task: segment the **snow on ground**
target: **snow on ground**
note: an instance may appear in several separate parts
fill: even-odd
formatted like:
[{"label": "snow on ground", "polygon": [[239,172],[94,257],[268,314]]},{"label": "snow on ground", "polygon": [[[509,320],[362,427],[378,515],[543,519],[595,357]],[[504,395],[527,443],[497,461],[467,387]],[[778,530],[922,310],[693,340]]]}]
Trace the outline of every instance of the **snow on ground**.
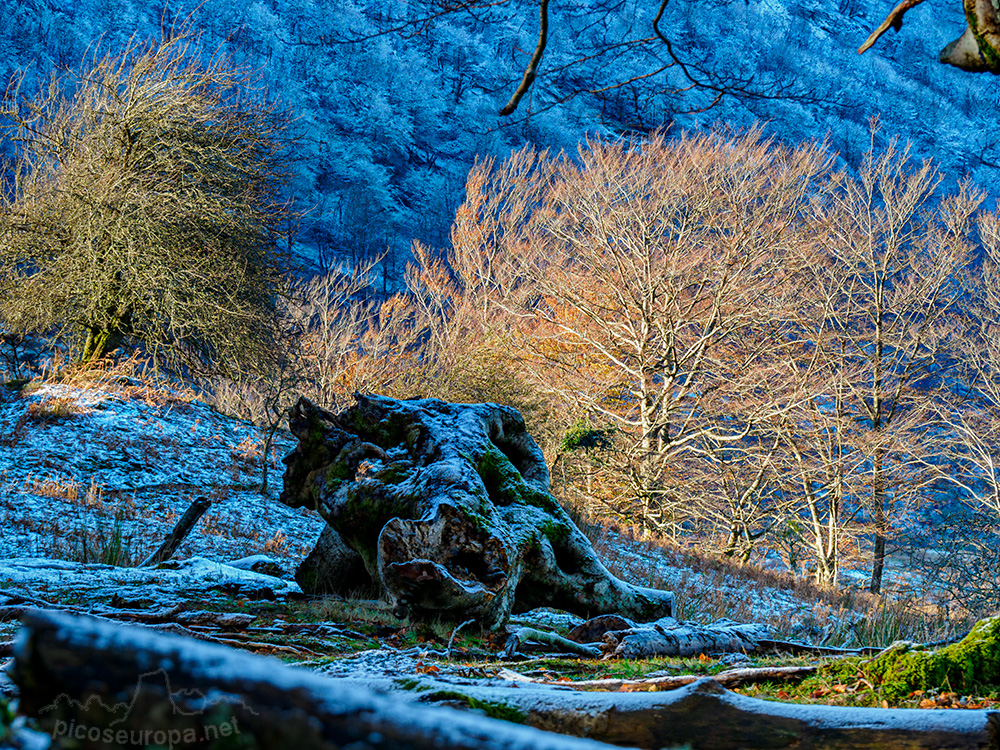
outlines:
[{"label": "snow on ground", "polygon": [[[93,384],[47,383],[0,395],[0,589],[11,586],[64,601],[106,597],[116,592],[125,601],[167,604],[199,592],[205,597],[254,585],[282,596],[298,590],[289,582],[297,564],[310,550],[324,523],[314,512],[290,509],[276,500],[281,488],[282,458],[295,444],[288,432],[279,432],[270,460],[270,489],[265,497],[258,493],[263,463],[263,433],[251,423],[223,415],[204,403],[126,380]],[[764,622],[807,616],[816,603],[802,601],[789,591],[728,579],[672,564],[653,549],[616,537],[608,551],[610,567],[637,583],[696,588],[702,580],[739,604],[739,620]],[[191,502],[202,495],[214,503],[175,555],[184,563],[175,569],[137,570],[108,566],[120,540],[124,562],[134,565],[156,549]],[[240,576],[254,561],[237,562],[235,569],[221,564],[264,554],[274,563],[266,572],[277,572],[287,582],[240,583]],[[711,619],[687,608],[686,619]]]},{"label": "snow on ground", "polygon": [[0,408],[0,558],[50,557],[95,562],[119,536],[128,558],[137,562],[156,548],[196,496],[206,496],[214,503],[182,546],[179,556],[199,555],[221,562],[263,552],[283,560],[290,570],[311,548],[323,524],[314,512],[291,510],[277,501],[283,468],[277,460],[292,448],[292,437],[279,432],[270,461],[270,490],[265,498],[258,493],[263,462],[264,435],[252,424],[220,414],[204,403],[138,387],[79,387],[48,383],[28,393],[4,395]]},{"label": "snow on ground", "polygon": [[31,590],[32,594],[44,598],[48,595],[71,591],[85,601],[114,600],[119,608],[156,608],[172,606],[195,599],[202,602],[236,596],[251,599],[277,599],[302,593],[296,582],[243,569],[198,557],[192,557],[179,561],[170,560],[155,567],[133,568],[34,558],[0,559],[0,584],[5,587]]}]

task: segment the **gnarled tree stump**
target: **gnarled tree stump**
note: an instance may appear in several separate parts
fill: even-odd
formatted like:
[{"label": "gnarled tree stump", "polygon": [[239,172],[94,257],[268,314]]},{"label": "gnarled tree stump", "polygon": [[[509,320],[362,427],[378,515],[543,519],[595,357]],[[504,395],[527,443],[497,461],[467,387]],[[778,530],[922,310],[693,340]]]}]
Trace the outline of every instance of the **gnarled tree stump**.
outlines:
[{"label": "gnarled tree stump", "polygon": [[291,411],[290,428],[300,443],[284,461],[287,467],[281,501],[290,506],[317,509],[330,527],[296,576],[305,591],[346,593],[371,583],[403,613],[418,617],[462,621],[473,617],[486,628],[502,625],[510,613],[547,605],[587,616],[612,612],[644,622],[672,614],[673,594],[630,585],[613,576],[598,559],[590,543],[549,493],[549,475],[541,451],[526,431],[518,411],[493,404],[453,404],[431,399],[401,401],[375,396],[358,396],[356,405],[336,416],[301,398]]}]

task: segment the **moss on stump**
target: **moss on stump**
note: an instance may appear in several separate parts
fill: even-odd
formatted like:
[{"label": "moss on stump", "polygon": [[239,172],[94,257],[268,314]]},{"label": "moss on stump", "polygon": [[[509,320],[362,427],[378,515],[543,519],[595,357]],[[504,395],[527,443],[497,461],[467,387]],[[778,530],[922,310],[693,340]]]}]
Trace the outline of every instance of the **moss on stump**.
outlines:
[{"label": "moss on stump", "polygon": [[884,698],[892,702],[906,697],[914,691],[935,688],[946,688],[954,692],[967,693],[1000,685],[1000,615],[979,621],[969,634],[959,642],[934,651],[908,643],[896,643],[860,667],[880,690]]},{"label": "moss on stump", "polygon": [[599,560],[589,542],[549,492],[549,474],[541,451],[526,431],[518,411],[493,404],[452,404],[433,399],[401,401],[374,396],[358,396],[356,406],[334,415],[301,398],[290,414],[290,426],[300,443],[287,458],[281,501],[292,507],[312,508],[324,516],[329,528],[296,575],[306,593],[350,593],[361,582],[372,584],[400,613],[419,618],[461,622],[471,618],[492,629],[505,623],[510,613],[550,605],[589,617],[612,612],[646,622],[672,614],[673,595],[631,585],[613,576]]}]

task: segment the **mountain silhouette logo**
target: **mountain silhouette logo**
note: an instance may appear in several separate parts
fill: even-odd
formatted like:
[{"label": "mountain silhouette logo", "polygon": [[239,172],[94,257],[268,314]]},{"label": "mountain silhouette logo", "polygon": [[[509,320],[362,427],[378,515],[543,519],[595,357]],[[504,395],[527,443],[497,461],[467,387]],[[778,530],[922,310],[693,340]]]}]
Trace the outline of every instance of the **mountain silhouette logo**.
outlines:
[{"label": "mountain silhouette logo", "polygon": [[58,695],[53,702],[41,708],[39,713],[43,715],[48,712],[59,711],[62,707],[71,708],[73,713],[84,713],[92,718],[92,713],[97,706],[105,712],[106,718],[102,725],[109,728],[114,728],[123,724],[131,715],[140,696],[144,690],[149,691],[150,686],[154,686],[153,692],[164,693],[171,702],[173,716],[195,716],[204,714],[217,705],[223,704],[243,707],[244,711],[256,716],[259,713],[237,696],[223,694],[208,696],[201,690],[193,688],[176,689],[172,687],[169,675],[164,668],[139,675],[129,701],[110,704],[105,703],[99,695],[93,694],[83,700],[79,700],[65,693]]}]

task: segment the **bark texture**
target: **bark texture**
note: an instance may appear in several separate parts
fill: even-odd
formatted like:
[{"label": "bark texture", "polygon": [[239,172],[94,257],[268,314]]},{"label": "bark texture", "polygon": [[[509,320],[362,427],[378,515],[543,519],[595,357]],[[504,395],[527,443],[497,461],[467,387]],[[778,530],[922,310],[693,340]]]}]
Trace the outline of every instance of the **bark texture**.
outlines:
[{"label": "bark texture", "polygon": [[997,8],[992,0],[964,0],[963,6],[968,26],[961,37],[945,47],[940,56],[941,61],[971,72],[990,72],[1000,75],[1000,20]]},{"label": "bark texture", "polygon": [[[729,692],[709,677],[671,692],[594,693],[517,681],[509,687],[450,682],[426,675],[413,675],[420,691],[404,691],[396,674],[380,682],[363,679],[330,679],[265,658],[191,640],[59,613],[36,611],[25,615],[25,627],[15,649],[14,677],[21,694],[20,709],[51,732],[63,725],[130,731],[195,732],[200,739],[209,724],[237,730],[240,747],[251,734],[256,747],[319,750],[350,747],[356,750],[425,749],[598,750],[606,745],[531,730],[542,728],[619,745],[653,749],[688,745],[696,750],[717,750],[762,748],[903,750],[921,748],[998,748],[997,712],[979,711],[844,708],[786,704],[752,699]],[[529,725],[521,727],[437,707],[415,706],[412,702],[456,701],[464,696],[470,705],[490,706]],[[369,687],[398,692],[396,696],[373,693]],[[115,747],[84,742],[80,747]]]},{"label": "bark texture", "polygon": [[757,642],[770,636],[765,625],[757,624],[743,624],[722,620],[705,626],[690,622],[683,622],[667,617],[651,623],[637,625],[626,630],[606,632],[603,636],[605,650],[608,654],[623,658],[647,658],[659,656],[696,656],[703,653],[751,653],[757,651]]},{"label": "bark texture", "polygon": [[[285,460],[284,504],[318,510],[336,534],[324,541],[346,559],[354,560],[344,548],[356,554],[370,579],[401,613],[416,617],[463,621],[471,617],[487,628],[503,625],[510,613],[548,605],[588,617],[611,612],[645,622],[672,614],[673,594],[626,584],[611,574],[598,559],[589,542],[549,493],[549,474],[542,455],[516,410],[492,404],[453,404],[433,399],[402,401],[373,396],[358,396],[356,406],[335,415],[301,398],[290,413],[290,428],[300,442]],[[296,578],[307,592],[329,591],[347,594],[359,584],[351,565],[336,566],[321,564],[318,552]]]},{"label": "bark texture", "polygon": [[[71,747],[106,748],[148,746],[294,748],[298,750],[437,750],[445,747],[459,750],[600,750],[604,745],[557,735],[440,707],[419,707],[342,682],[284,666],[280,661],[174,636],[151,634],[143,629],[108,624],[92,618],[37,611],[25,617],[26,630],[16,646],[14,677],[20,691],[20,711],[37,718],[43,729],[64,740],[83,726],[83,741]],[[96,730],[97,740],[89,739],[91,730]]]},{"label": "bark texture", "polygon": [[[1000,75],[1000,7],[995,0],[963,0],[963,8],[968,26],[959,38],[951,42],[941,51],[939,58],[942,62],[970,72],[989,72]],[[924,0],[902,0],[859,48],[859,55],[869,49],[890,27],[898,31],[902,28],[904,14]]]},{"label": "bark texture", "polygon": [[[535,686],[523,683],[501,694],[509,708],[525,713],[527,725],[613,744],[653,749],[687,747],[697,750],[757,750],[787,748],[798,750],[925,750],[998,748],[998,712],[939,710],[858,708],[788,704],[745,697],[725,689],[709,676],[667,692],[570,692],[566,686]],[[461,685],[438,693],[453,696],[457,690],[473,701],[499,700],[498,689]],[[420,679],[421,696],[433,697],[441,680]]]}]

